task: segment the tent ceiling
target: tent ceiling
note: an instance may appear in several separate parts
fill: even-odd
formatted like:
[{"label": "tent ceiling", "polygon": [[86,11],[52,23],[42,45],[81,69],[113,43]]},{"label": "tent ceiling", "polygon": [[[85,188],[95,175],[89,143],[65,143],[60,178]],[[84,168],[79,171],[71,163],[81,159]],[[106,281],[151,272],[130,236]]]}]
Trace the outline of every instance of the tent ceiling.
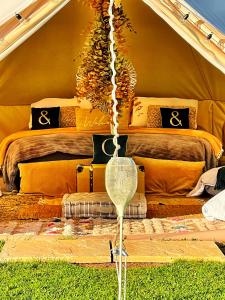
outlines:
[{"label": "tent ceiling", "polygon": [[[137,34],[126,31],[129,58],[134,65],[138,76],[138,82],[136,88],[136,95],[156,97],[174,97],[199,100],[212,99],[216,101],[220,110],[224,108],[224,113],[221,118],[224,123],[225,108],[225,76],[210,63],[200,55],[183,39],[141,0],[123,0],[124,9],[127,13]],[[89,28],[90,21],[94,19],[93,11],[85,6],[77,0],[72,0],[44,26],[17,49],[0,62],[0,105],[26,105],[46,97],[53,97],[70,98],[76,94],[76,74],[81,62],[80,55],[86,40],[87,34],[86,28]],[[204,110],[207,114],[207,110],[203,104]]]},{"label": "tent ceiling", "polygon": [[[224,18],[219,18],[212,8],[218,5],[222,8],[221,12],[225,10],[224,0],[217,0],[213,1],[209,0],[201,1],[203,0],[142,0],[163,19],[183,38],[192,46],[204,57],[225,74],[225,35],[218,31],[202,17],[196,14],[191,5],[203,14],[214,17],[210,19],[211,23],[216,23],[217,27],[222,27],[225,23]],[[71,0],[9,0],[11,1],[0,0],[0,61],[4,58],[42,26],[63,7]],[[15,13],[20,13],[25,20],[19,21],[15,18]],[[186,21],[182,18],[188,13]],[[208,39],[211,33],[213,33],[212,37]],[[213,7],[211,2],[214,2]]]}]

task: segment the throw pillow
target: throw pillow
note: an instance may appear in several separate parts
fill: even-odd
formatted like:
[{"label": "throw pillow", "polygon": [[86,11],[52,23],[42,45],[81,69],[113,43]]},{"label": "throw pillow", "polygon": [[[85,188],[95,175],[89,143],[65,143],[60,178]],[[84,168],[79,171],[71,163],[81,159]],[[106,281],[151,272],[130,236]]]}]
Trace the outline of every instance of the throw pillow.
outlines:
[{"label": "throw pillow", "polygon": [[166,108],[160,108],[161,115],[162,119],[162,127],[165,128],[175,128],[180,129],[178,128],[187,129],[189,128],[189,108],[182,109]]},{"label": "throw pillow", "polygon": [[78,130],[83,130],[81,131],[88,130],[106,130],[106,131],[110,129],[110,119],[108,114],[104,113],[98,109],[87,109],[77,108],[76,111],[76,126]]},{"label": "throw pillow", "polygon": [[53,161],[48,161],[28,163],[19,163],[18,166],[20,174],[21,181],[20,182],[20,193],[40,193],[49,196],[60,196],[66,193],[71,193],[76,192],[77,186],[76,169],[78,165],[83,164],[90,164],[91,158],[86,159],[61,160]]},{"label": "throw pillow", "polygon": [[68,106],[66,107],[61,107],[60,110],[60,127],[76,127],[76,114],[75,116],[76,107],[74,106]]},{"label": "throw pillow", "polygon": [[53,108],[32,108],[32,130],[40,129],[57,128],[59,127],[59,117],[60,109],[59,107],[55,107]]},{"label": "throw pillow", "polygon": [[136,97],[134,101],[132,111],[132,115],[130,127],[146,127],[147,125],[147,113],[149,105],[156,105],[162,107],[166,107],[164,106],[170,107],[181,106],[190,107],[188,108],[193,107],[198,111],[198,102],[197,100],[189,99],[169,98],[164,98],[144,97]]},{"label": "throw pillow", "polygon": [[[92,103],[91,105],[90,101],[83,97],[75,97],[73,98],[46,98],[38,101],[31,104],[31,108],[43,108],[43,107],[47,108],[51,107],[61,107],[74,106],[83,108],[87,109],[91,109],[92,107]],[[32,126],[32,114],[30,115],[29,128],[33,127]]]},{"label": "throw pillow", "polygon": [[134,156],[133,158],[136,164],[144,166],[145,172],[145,185],[146,191],[152,194],[165,195],[185,195],[193,189],[202,173],[205,165],[205,161],[195,162],[183,161],[175,160],[171,160],[155,159],[151,158]]},{"label": "throw pillow", "polygon": [[[94,158],[92,162],[94,164],[104,164],[108,162],[113,155],[115,148],[114,144],[113,143],[113,135],[93,135],[94,153]],[[120,148],[118,152],[118,156],[120,157],[124,157],[126,153],[126,145],[128,137],[127,135],[120,135],[118,138],[118,143],[120,146]]]},{"label": "throw pillow", "polygon": [[[174,106],[176,107],[170,106],[165,106],[151,105],[148,107],[147,122],[147,127],[150,128],[161,128],[162,126],[162,119],[160,111],[160,107],[167,108],[179,109],[188,108],[187,106]],[[195,107],[189,107],[189,128],[192,129],[197,129],[197,111]]]}]

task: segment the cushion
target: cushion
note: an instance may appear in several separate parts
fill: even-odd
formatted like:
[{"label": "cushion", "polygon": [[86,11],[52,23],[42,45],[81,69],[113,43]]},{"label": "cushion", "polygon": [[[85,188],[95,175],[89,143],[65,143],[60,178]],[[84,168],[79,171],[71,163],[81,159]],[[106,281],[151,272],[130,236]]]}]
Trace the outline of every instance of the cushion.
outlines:
[{"label": "cushion", "polygon": [[60,108],[58,107],[53,107],[51,108],[33,108],[31,109],[32,117],[32,130],[40,129],[57,128],[59,127],[59,118]]},{"label": "cushion", "polygon": [[44,194],[50,196],[59,196],[68,193],[76,192],[76,169],[79,164],[86,164],[90,163],[92,159],[88,158],[89,159],[63,160],[42,162],[26,163],[19,163],[18,166],[19,168],[21,181],[20,182],[20,193],[39,193]]},{"label": "cushion", "polygon": [[156,159],[140,157],[135,156],[134,159],[135,163],[138,164],[143,165],[145,169],[145,181],[146,191],[152,194],[171,195],[186,195],[196,184],[203,171],[204,165],[205,167],[205,162],[193,162],[173,160],[168,160]]},{"label": "cushion", "polygon": [[[56,107],[63,107],[72,106],[81,107],[87,109],[91,109],[92,107],[92,103],[91,105],[90,101],[85,98],[81,97],[75,97],[73,98],[46,98],[38,101],[31,104],[31,108]],[[30,115],[29,129],[30,127],[31,129],[32,119],[32,115]]]},{"label": "cushion", "polygon": [[170,107],[174,106],[178,106],[193,107],[197,110],[198,110],[198,101],[196,100],[189,99],[169,98],[165,98],[137,97],[134,101],[132,115],[131,123],[130,126],[139,127],[147,127],[147,117],[148,107],[149,105],[166,106]]},{"label": "cushion", "polygon": [[60,108],[60,127],[64,128],[65,127],[76,127],[76,117],[75,113],[76,107],[74,106],[65,106]]},{"label": "cushion", "polygon": [[[102,130],[109,130],[110,128],[110,119],[109,115],[102,112],[98,109],[85,109],[81,108],[76,110],[76,125],[78,129],[83,130],[93,130],[97,129]],[[121,114],[118,118],[119,127],[117,128],[120,130],[128,129],[130,120],[130,109],[126,108],[122,108],[121,113]]]},{"label": "cushion", "polygon": [[[93,135],[94,151],[94,158],[92,163],[95,164],[104,164],[108,162],[113,155],[115,148],[114,144],[113,143],[113,136],[111,135]],[[120,135],[118,138],[118,143],[120,146],[120,148],[118,152],[118,156],[120,157],[124,157],[126,153],[126,145],[128,137],[127,135]]]},{"label": "cushion", "polygon": [[[63,216],[67,218],[76,218],[87,217],[85,218],[93,217],[112,218],[116,218],[117,216],[116,212],[116,208],[110,199],[107,193],[101,192],[94,192],[92,193],[80,193],[68,194],[64,195],[63,200]],[[136,193],[134,197],[125,210],[124,218],[146,218],[147,207],[146,196],[142,193]]]},{"label": "cushion", "polygon": [[110,130],[110,122],[109,115],[105,113],[104,113],[98,109],[87,109],[77,108],[76,111],[76,126],[78,130],[83,130],[81,131],[88,130],[106,130],[106,131]]},{"label": "cushion", "polygon": [[[213,191],[217,181],[217,177],[218,171],[221,167],[216,167],[218,168],[213,168],[209,170],[202,174],[193,190],[186,196],[191,197],[200,196],[204,191],[206,187],[207,191],[208,192],[211,194],[211,192],[214,196]],[[213,189],[209,189],[209,187],[213,187]]]},{"label": "cushion", "polygon": [[[160,106],[156,105],[151,105],[148,107],[147,118],[147,127],[150,128],[161,128],[162,126],[162,119],[160,110]],[[189,110],[189,128],[192,129],[196,129],[197,127],[197,113],[196,108],[192,107],[190,107]],[[186,108],[188,107],[182,106],[175,106],[174,108],[179,109]],[[163,107],[167,107],[168,108],[167,106],[163,106]]]},{"label": "cushion", "polygon": [[160,108],[161,115],[162,121],[162,127],[165,128],[175,128],[180,129],[178,128],[188,129],[189,127],[189,108],[178,109],[170,108]]}]

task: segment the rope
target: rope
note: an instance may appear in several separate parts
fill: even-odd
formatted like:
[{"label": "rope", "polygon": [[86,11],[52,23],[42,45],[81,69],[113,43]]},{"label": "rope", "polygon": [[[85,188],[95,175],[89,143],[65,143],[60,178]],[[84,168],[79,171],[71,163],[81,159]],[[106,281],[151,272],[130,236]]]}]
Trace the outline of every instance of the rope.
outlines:
[{"label": "rope", "polygon": [[[114,50],[115,41],[114,38],[114,27],[113,23],[114,17],[113,12],[114,0],[110,0],[108,11],[109,16],[110,34],[109,32],[110,43],[111,63],[110,65],[112,72],[111,80],[112,84],[112,93],[111,93],[113,104],[112,108],[113,114],[113,123],[112,134],[114,135],[113,142],[115,146],[115,150],[113,156],[114,158],[118,156],[118,150],[120,149],[120,145],[118,143],[118,136],[119,138],[118,129],[118,115],[117,108],[118,102],[116,98],[116,91],[117,87],[116,82],[116,71],[115,67],[116,59],[116,54]],[[120,231],[119,238],[119,245],[117,244],[118,234],[118,226],[117,229],[117,233],[115,239],[115,244],[114,253],[116,260],[116,266],[118,281],[118,300],[126,299],[126,281],[127,255],[125,250],[123,246],[123,217],[120,216],[118,219],[118,223]],[[124,265],[123,262],[123,256],[124,258]]]},{"label": "rope", "polygon": [[114,49],[115,42],[114,37],[114,27],[113,23],[114,17],[113,12],[114,0],[110,0],[109,9],[108,7],[109,19],[110,31],[109,35],[110,41],[111,64],[110,65],[112,72],[111,81],[113,86],[111,96],[112,96],[113,104],[112,111],[113,109],[113,128],[112,132],[114,136],[113,138],[113,142],[115,146],[115,150],[113,156],[114,157],[118,157],[118,151],[120,148],[118,141],[119,134],[118,133],[118,119],[117,121],[118,115],[117,108],[118,102],[116,98],[116,91],[117,87],[116,82],[116,68],[115,70],[116,55]]}]

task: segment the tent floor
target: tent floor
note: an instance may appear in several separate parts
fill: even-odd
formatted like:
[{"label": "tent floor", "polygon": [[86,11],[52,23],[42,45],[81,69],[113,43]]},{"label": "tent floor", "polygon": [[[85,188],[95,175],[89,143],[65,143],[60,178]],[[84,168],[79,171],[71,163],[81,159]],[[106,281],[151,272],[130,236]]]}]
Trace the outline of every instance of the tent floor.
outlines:
[{"label": "tent floor", "polygon": [[[61,217],[62,213],[61,198],[54,198],[46,197],[41,195],[25,194],[27,195],[21,194],[5,193],[0,199],[0,221],[9,220],[27,220],[31,219],[35,220],[42,219],[47,219],[55,217]],[[201,207],[208,198],[197,198],[175,197],[171,197],[150,195],[146,195],[148,206],[147,218],[158,218],[178,216],[197,214],[201,214]]]}]

